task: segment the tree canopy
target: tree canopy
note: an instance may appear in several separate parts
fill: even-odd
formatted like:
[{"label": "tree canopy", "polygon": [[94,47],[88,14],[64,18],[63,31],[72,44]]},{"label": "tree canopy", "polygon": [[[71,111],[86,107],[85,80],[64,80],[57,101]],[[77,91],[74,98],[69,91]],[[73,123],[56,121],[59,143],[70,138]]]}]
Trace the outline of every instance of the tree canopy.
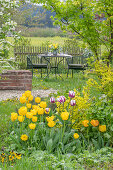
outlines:
[{"label": "tree canopy", "polygon": [[106,47],[106,54],[104,54],[104,58],[105,58],[110,61],[112,59],[113,55],[113,9],[112,0],[68,0],[64,1],[56,0],[31,0],[32,2],[39,3],[43,3],[44,7],[52,11],[55,11],[56,15],[53,19],[55,23],[59,25],[63,30],[69,30],[74,33],[75,33],[80,37],[82,38],[84,42],[88,44],[90,48],[94,53],[97,59],[99,59],[99,49],[102,44],[105,49]]},{"label": "tree canopy", "polygon": [[17,28],[20,25],[22,25],[26,27],[53,27],[53,22],[50,17],[52,13],[49,11],[45,9],[41,6],[38,5],[38,6],[31,3],[21,3],[21,5],[14,11],[13,12],[12,19],[17,22]]}]

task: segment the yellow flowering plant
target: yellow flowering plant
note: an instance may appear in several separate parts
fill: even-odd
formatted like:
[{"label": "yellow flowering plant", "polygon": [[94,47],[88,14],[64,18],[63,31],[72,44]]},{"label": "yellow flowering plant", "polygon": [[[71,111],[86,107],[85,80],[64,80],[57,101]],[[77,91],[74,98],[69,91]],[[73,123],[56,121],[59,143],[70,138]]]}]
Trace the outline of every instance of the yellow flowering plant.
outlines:
[{"label": "yellow flowering plant", "polygon": [[[95,146],[95,148],[99,147],[101,148],[103,143],[106,142],[106,137],[108,137],[107,132],[109,127],[108,123],[104,123],[105,118],[101,117],[97,110],[93,111],[97,105],[93,106],[94,109],[92,110],[92,105],[96,99],[90,97],[90,91],[93,86],[98,87],[98,83],[93,79],[89,79],[86,86],[85,86],[80,94],[75,88],[74,91],[69,92],[68,97],[59,96],[55,99],[53,96],[50,100],[50,103],[47,103],[47,101],[43,101],[38,97],[37,97],[31,101],[29,98],[32,94],[30,92],[26,92],[23,96],[26,94],[26,102],[19,108],[17,113],[11,113],[11,118],[14,129],[17,133],[13,133],[12,138],[16,138],[18,144],[17,148],[21,146],[21,147],[28,149],[28,146],[33,147],[37,147],[41,146],[41,149],[46,149],[50,152],[56,151],[56,148],[59,148],[59,143],[61,143],[63,147],[61,150],[62,153],[69,152],[75,152],[73,151],[81,152],[82,146],[86,148],[91,145]],[[97,145],[96,140],[102,141]],[[22,146],[21,145],[22,142]]]},{"label": "yellow flowering plant", "polygon": [[55,52],[58,53],[60,49],[59,44],[58,43],[54,43],[52,44],[51,44],[47,47],[49,47],[49,51],[51,52]]},{"label": "yellow flowering plant", "polygon": [[[67,142],[71,141],[71,137],[74,141],[75,140],[73,136],[74,132],[69,132],[70,133],[70,136],[67,141],[67,139],[65,139],[67,135],[66,129],[68,128],[68,131],[72,130],[71,129],[70,122],[71,122],[70,111],[69,113],[66,109],[62,110],[62,112],[57,113],[57,107],[53,112],[52,108],[48,107],[47,106],[47,102],[45,101],[40,101],[42,100],[38,97],[36,97],[33,101],[28,98],[32,96],[30,91],[27,91],[21,96],[27,99],[25,103],[20,101],[20,103],[24,105],[19,108],[17,113],[11,113],[11,117],[12,123],[15,122],[14,131],[16,130],[16,131],[18,135],[15,134],[11,135],[12,140],[13,139],[16,137],[17,138],[16,140],[18,144],[16,147],[18,148],[23,146],[24,148],[30,146],[36,147],[39,142],[38,141],[38,140],[41,141],[43,147],[44,147],[50,152],[56,149],[56,145],[60,142],[67,144]],[[50,141],[54,143],[50,146],[49,145]],[[65,148],[65,151],[69,150],[67,149],[69,148]],[[35,101],[35,106],[34,104]],[[20,142],[20,146],[19,144]],[[51,147],[52,145],[52,149]]]},{"label": "yellow flowering plant", "polygon": [[87,111],[89,108],[91,104],[91,100],[89,100],[90,94],[89,96],[90,91],[88,88],[88,90],[84,87],[82,92],[82,96],[75,88],[73,92],[75,93],[74,97],[73,98],[74,101],[76,101],[76,105],[72,106],[71,103],[71,99],[68,95],[68,98],[65,98],[65,102],[62,103],[57,101],[56,103],[57,107],[56,109],[59,114],[61,114],[63,112],[67,112],[67,107],[68,109],[68,111],[70,115],[70,119],[72,124],[73,124],[73,128],[77,129],[81,127],[82,123],[82,120],[86,118],[87,112]]},{"label": "yellow flowering plant", "polygon": [[13,164],[15,164],[17,160],[20,160],[22,156],[21,154],[13,151],[10,151],[7,153],[2,152],[0,155],[0,162],[4,163],[5,164],[6,163],[10,165]]}]

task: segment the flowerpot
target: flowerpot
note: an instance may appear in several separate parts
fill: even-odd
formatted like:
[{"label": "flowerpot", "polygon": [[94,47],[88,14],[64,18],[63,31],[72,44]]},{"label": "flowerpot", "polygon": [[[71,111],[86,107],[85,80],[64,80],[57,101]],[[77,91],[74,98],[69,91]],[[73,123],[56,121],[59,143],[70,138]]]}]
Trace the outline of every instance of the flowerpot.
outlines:
[{"label": "flowerpot", "polygon": [[53,55],[57,55],[57,51],[55,49],[53,52]]}]

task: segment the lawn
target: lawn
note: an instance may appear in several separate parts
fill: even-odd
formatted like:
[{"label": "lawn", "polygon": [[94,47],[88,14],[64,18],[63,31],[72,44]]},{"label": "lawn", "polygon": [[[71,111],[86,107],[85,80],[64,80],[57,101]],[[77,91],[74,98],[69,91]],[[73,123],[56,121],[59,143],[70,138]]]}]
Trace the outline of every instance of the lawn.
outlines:
[{"label": "lawn", "polygon": [[[57,43],[62,46],[64,43],[64,41],[68,39],[69,38],[63,37],[24,37],[24,38],[29,40],[32,46],[40,46],[45,43],[49,41],[52,43]],[[12,43],[14,42],[13,38],[11,37],[6,38]]]},{"label": "lawn", "polygon": [[45,43],[49,41],[51,43],[57,43],[61,46],[65,43],[63,42],[69,38],[61,37],[27,37],[28,40],[30,40],[32,46],[40,46]]}]

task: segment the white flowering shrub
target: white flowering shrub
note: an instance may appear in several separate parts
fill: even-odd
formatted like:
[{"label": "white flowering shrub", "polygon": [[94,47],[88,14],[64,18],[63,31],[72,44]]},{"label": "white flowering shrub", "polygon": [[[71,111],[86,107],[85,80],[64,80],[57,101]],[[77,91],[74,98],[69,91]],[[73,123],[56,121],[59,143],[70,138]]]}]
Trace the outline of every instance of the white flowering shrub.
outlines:
[{"label": "white flowering shrub", "polygon": [[12,10],[18,7],[18,6],[15,0],[14,1],[10,0],[0,0],[0,10],[1,8],[0,15],[0,57],[7,58],[8,56],[9,49],[12,44],[6,39],[9,34],[13,35],[11,36],[15,38],[17,37],[17,36],[15,32],[15,27],[17,24],[17,23],[11,20],[11,14]]}]

